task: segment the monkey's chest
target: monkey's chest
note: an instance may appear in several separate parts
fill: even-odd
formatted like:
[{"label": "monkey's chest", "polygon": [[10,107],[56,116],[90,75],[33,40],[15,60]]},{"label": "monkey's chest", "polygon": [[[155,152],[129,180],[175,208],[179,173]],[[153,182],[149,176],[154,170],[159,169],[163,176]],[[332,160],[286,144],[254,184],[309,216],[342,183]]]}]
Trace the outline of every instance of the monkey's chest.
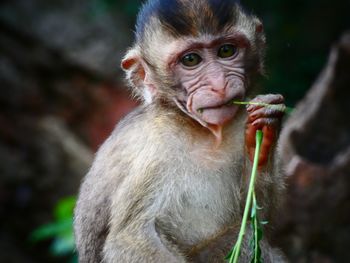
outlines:
[{"label": "monkey's chest", "polygon": [[167,226],[175,240],[184,245],[192,246],[211,238],[228,226],[234,224],[234,219],[239,213],[239,188],[235,176],[230,173],[225,174],[207,174],[186,178],[187,182],[181,182],[177,187],[179,188],[174,192],[179,194],[168,198],[175,198],[172,206],[165,209],[163,221]]}]

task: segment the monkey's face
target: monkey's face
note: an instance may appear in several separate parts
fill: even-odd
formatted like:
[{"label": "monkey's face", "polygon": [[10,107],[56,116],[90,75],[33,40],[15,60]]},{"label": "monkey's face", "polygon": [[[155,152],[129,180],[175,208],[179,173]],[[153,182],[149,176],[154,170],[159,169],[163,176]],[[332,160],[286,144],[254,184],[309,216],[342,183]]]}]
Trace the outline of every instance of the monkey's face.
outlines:
[{"label": "monkey's face", "polygon": [[211,126],[221,126],[233,119],[238,109],[238,107],[231,102],[234,100],[242,100],[246,92],[244,59],[245,51],[249,43],[246,39],[243,34],[235,33],[237,34],[226,36],[213,37],[206,36],[201,38],[189,39],[184,40],[176,45],[180,50],[171,56],[169,60],[169,64],[173,71],[176,79],[176,88],[180,91],[175,99],[177,105],[190,116],[206,127]]},{"label": "monkey's face", "polygon": [[127,78],[136,95],[142,97],[146,104],[161,102],[172,107],[174,102],[182,111],[212,132],[219,143],[221,136],[222,127],[233,119],[238,111],[238,106],[233,104],[233,100],[243,100],[247,92],[248,80],[256,73],[261,73],[263,64],[264,36],[261,22],[253,16],[249,18],[238,10],[237,17],[218,32],[209,32],[204,29],[195,31],[190,34],[180,35],[173,32],[156,17],[152,17],[138,43],[136,43],[134,48],[128,51],[121,64],[127,74]]}]

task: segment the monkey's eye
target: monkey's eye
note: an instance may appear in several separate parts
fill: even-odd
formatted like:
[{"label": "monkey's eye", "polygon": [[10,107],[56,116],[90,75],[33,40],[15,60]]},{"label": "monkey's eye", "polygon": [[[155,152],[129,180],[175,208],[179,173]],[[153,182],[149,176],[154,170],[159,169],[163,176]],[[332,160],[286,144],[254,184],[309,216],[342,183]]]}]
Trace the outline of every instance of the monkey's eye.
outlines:
[{"label": "monkey's eye", "polygon": [[227,58],[232,56],[237,53],[237,49],[234,45],[228,44],[224,44],[226,45],[221,46],[218,51],[218,53],[217,55],[222,58]]},{"label": "monkey's eye", "polygon": [[186,54],[181,60],[181,63],[186,66],[189,67],[193,67],[199,64],[202,60],[202,59],[198,54],[194,53],[188,53],[190,54]]}]

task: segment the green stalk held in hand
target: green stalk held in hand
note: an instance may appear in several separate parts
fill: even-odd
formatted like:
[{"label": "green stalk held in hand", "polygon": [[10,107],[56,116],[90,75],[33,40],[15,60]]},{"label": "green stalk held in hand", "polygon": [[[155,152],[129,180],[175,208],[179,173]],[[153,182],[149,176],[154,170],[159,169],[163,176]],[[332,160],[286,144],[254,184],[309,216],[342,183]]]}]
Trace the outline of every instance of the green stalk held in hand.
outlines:
[{"label": "green stalk held in hand", "polygon": [[247,220],[248,219],[249,209],[253,201],[252,211],[251,214],[252,224],[254,232],[253,239],[254,254],[253,263],[261,263],[260,256],[261,253],[259,245],[259,241],[262,237],[260,225],[257,218],[256,211],[258,207],[256,203],[254,188],[255,181],[257,172],[258,162],[261,145],[263,137],[263,133],[260,129],[256,133],[256,145],[252,170],[249,185],[247,197],[244,212],[240,230],[238,236],[238,238],[234,246],[225,259],[229,259],[229,263],[237,263],[243,239],[245,232]]},{"label": "green stalk held in hand", "polygon": [[266,107],[272,109],[273,109],[284,112],[290,115],[293,110],[293,108],[289,107],[284,106],[286,105],[280,104],[270,104],[258,102],[254,102],[238,101],[232,101],[233,104],[240,105],[254,105]]}]

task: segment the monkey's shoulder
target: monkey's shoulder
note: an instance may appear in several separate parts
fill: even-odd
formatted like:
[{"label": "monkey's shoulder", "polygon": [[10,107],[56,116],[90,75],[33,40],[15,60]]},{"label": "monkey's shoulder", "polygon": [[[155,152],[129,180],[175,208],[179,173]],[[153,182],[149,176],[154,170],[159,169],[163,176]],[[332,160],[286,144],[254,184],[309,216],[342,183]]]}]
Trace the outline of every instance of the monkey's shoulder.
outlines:
[{"label": "monkey's shoulder", "polygon": [[139,106],[122,119],[117,125],[111,135],[103,146],[108,145],[111,147],[111,145],[118,145],[125,149],[134,149],[137,145],[137,148],[147,147],[151,144],[158,147],[164,146],[169,147],[169,139],[173,140],[177,137],[180,137],[182,133],[186,133],[183,118],[176,112],[168,110],[168,111],[159,109],[158,105],[150,104]]},{"label": "monkey's shoulder", "polygon": [[[162,156],[170,157],[175,149],[183,147],[183,143],[180,138],[185,138],[180,134],[184,128],[179,126],[174,120],[176,113],[158,111],[155,105],[143,105],[136,108],[121,120],[116,126],[114,130],[106,141],[101,146],[96,155],[94,163],[109,169],[116,169],[117,166],[123,166],[130,165],[139,161],[142,163],[146,161],[153,162],[160,160]],[[141,161],[143,158],[145,161]]]}]

